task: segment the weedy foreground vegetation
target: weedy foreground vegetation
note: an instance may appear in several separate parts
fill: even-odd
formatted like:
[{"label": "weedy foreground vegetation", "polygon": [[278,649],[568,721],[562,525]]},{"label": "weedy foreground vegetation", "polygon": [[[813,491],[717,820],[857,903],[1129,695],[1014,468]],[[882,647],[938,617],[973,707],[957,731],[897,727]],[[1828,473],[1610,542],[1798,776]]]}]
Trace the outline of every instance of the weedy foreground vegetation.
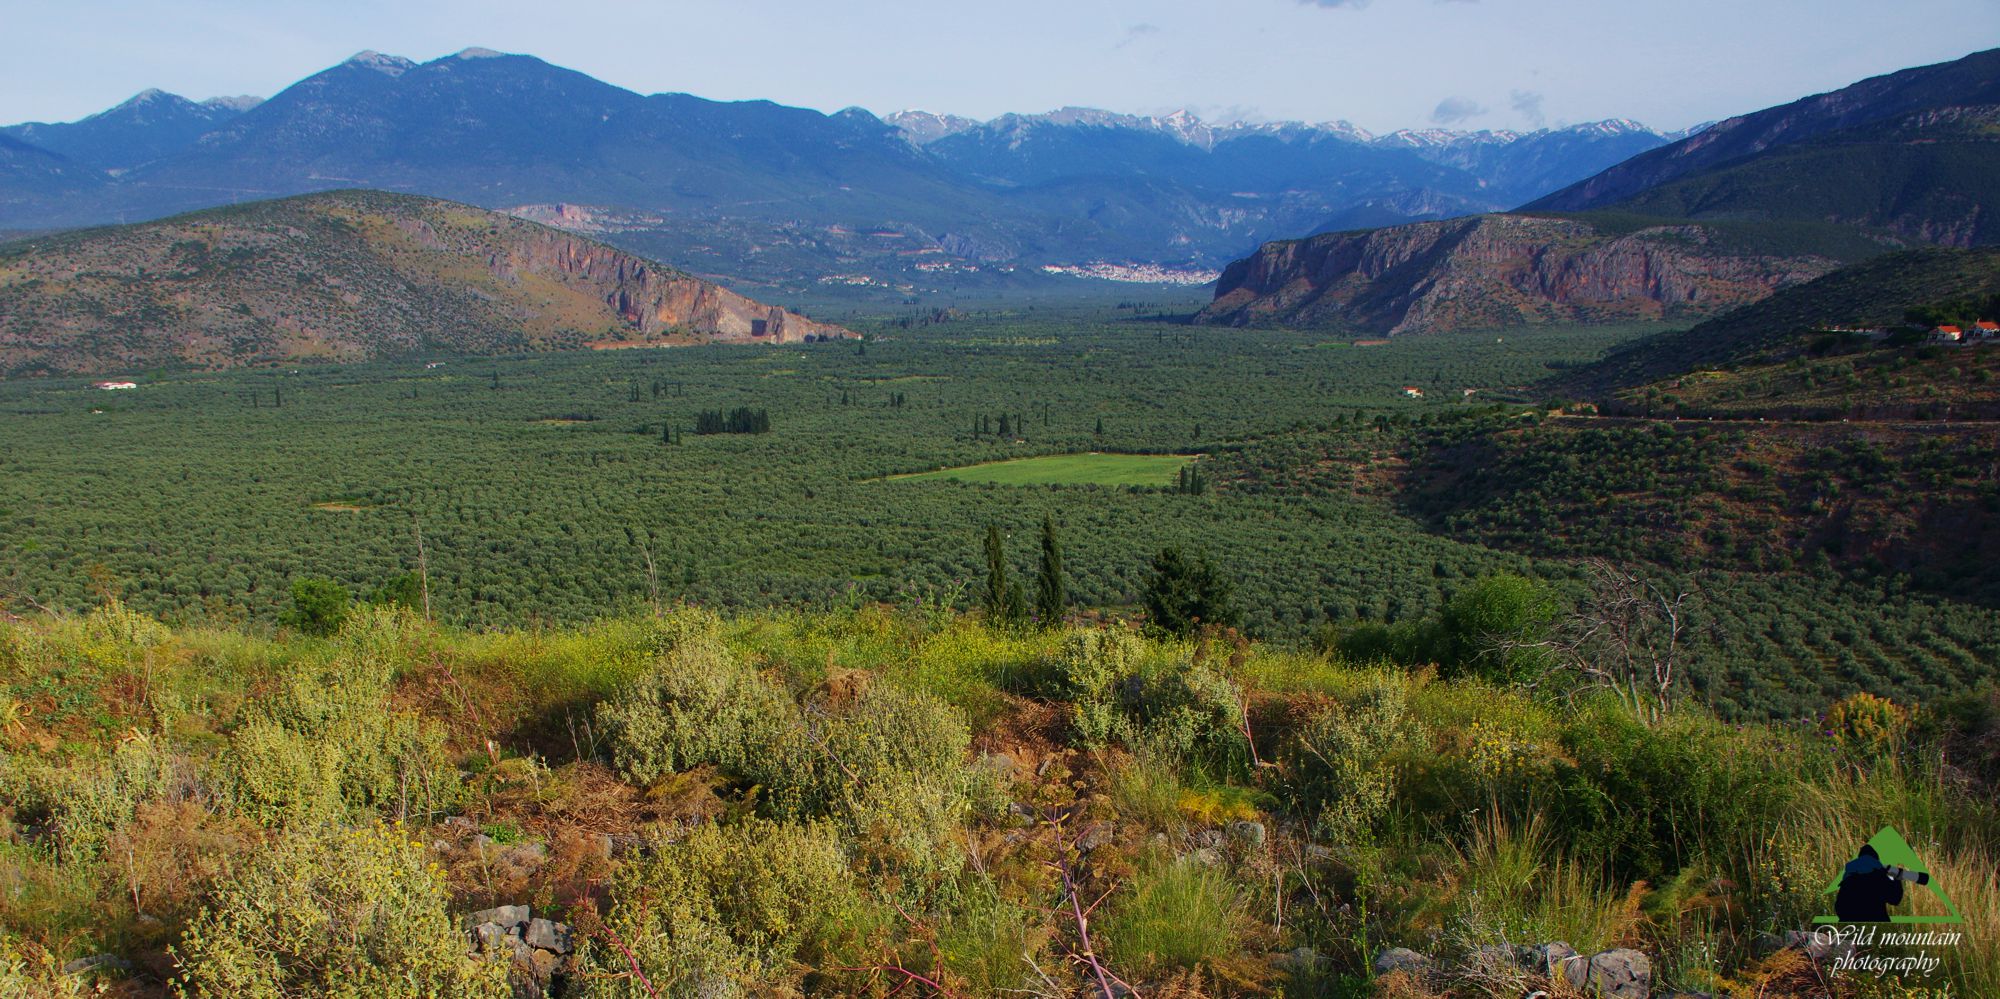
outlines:
[{"label": "weedy foreground vegetation", "polygon": [[1884,825],[1908,837],[1969,922],[1928,985],[1968,996],[2000,992],[2000,705],[1991,516],[2000,500],[1993,440],[1952,426],[1757,426],[1569,417],[1537,396],[1536,379],[1595,356],[1633,330],[1559,330],[1372,346],[1288,332],[1203,333],[1126,317],[1016,314],[879,323],[889,339],[756,350],[687,349],[143,376],[141,389],[111,394],[60,381],[0,383],[0,816],[0,996],[1254,996],[1570,995],[1545,945],[1649,955],[1652,988],[1750,996],[1895,996],[1900,983],[1846,976],[1786,939],[1829,908],[1825,885]]},{"label": "weedy foreground vegetation", "polygon": [[[1449,602],[1423,666],[1348,651],[1288,652],[1211,628],[1177,639],[1114,623],[1002,627],[928,606],[729,616],[679,608],[560,629],[459,632],[400,607],[349,609],[328,637],[161,625],[112,601],[86,614],[0,622],[0,677],[44,692],[7,701],[0,778],[8,831],[0,850],[0,995],[507,996],[507,962],[468,953],[466,914],[513,903],[574,928],[574,954],[535,986],[557,996],[892,995],[1511,995],[1570,986],[1530,966],[1479,960],[1482,947],[1564,941],[1586,954],[1623,945],[1651,954],[1655,987],[1762,996],[1894,995],[1874,978],[1845,976],[1769,939],[1826,912],[1828,878],[1883,824],[1903,830],[1970,922],[1934,980],[1970,997],[2000,990],[1999,697],[1991,689],[1915,707],[1857,694],[1814,725],[1727,725],[1694,703],[1502,638],[1556,629],[1573,614],[1521,577],[1491,577]],[[1433,956],[1432,968],[1376,974],[1375,956],[1398,945]]]}]

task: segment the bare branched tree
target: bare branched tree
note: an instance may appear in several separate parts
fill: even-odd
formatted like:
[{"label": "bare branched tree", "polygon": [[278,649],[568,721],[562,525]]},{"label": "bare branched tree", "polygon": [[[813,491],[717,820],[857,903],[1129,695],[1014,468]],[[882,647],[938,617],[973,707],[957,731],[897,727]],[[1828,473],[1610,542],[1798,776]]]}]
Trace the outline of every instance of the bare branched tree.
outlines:
[{"label": "bare branched tree", "polygon": [[1571,615],[1560,621],[1547,639],[1521,645],[1544,650],[1553,657],[1553,668],[1594,685],[1611,688],[1638,716],[1657,722],[1670,707],[1682,681],[1684,645],[1691,632],[1691,614],[1700,597],[1695,590],[1672,587],[1602,558],[1585,562],[1591,590]]}]

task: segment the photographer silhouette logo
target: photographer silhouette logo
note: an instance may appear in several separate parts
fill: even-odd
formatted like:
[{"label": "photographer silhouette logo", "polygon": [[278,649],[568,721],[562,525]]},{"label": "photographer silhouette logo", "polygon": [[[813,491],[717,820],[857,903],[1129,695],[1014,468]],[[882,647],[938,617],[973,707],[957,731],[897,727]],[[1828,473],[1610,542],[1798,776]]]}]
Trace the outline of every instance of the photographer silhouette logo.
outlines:
[{"label": "photographer silhouette logo", "polygon": [[[1885,826],[1869,840],[1824,891],[1834,899],[1834,914],[1816,917],[1815,924],[1866,923],[1929,924],[1963,924],[1963,915],[1942,888],[1931,877],[1920,857],[1896,829]],[[1904,903],[1906,889],[1929,891],[1943,905],[1946,915],[1889,914],[1889,908]]]}]

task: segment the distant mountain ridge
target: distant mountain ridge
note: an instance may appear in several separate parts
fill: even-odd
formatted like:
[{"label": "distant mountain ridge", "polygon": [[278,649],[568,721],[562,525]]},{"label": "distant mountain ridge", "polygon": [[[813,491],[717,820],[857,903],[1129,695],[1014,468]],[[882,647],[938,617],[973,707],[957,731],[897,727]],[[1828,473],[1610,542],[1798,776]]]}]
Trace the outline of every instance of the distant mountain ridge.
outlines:
[{"label": "distant mountain ridge", "polygon": [[1489,211],[1576,179],[1667,139],[1640,128],[1614,125],[1530,133],[1404,133],[1380,139],[1349,126],[1209,125],[1188,114],[1147,118],[1081,109],[980,122],[940,115],[897,115],[893,125],[857,108],[830,114],[755,101],[722,103],[682,94],[637,94],[530,57],[474,48],[426,62],[369,51],[306,78],[264,101],[190,101],[153,91],[78,123],[13,125],[0,133],[57,158],[34,162],[22,149],[0,168],[0,229],[52,228],[140,220],[216,205],[354,186],[402,191],[527,212],[566,226],[573,209],[609,223],[591,231],[637,252],[745,282],[795,288],[826,280],[901,289],[995,280],[1008,273],[1200,273],[1276,236]]},{"label": "distant mountain ridge", "polygon": [[106,172],[117,173],[188,148],[204,135],[262,102],[258,97],[223,97],[199,102],[151,88],[106,111],[69,123],[27,123],[0,128],[0,133]]},{"label": "distant mountain ridge", "polygon": [[[1264,158],[1275,156],[1299,160],[1290,181],[1370,163],[1370,153],[1389,154],[1372,162],[1397,163],[1396,154],[1413,154],[1416,160],[1446,169],[1425,177],[1420,168],[1408,172],[1431,189],[1459,197],[1461,209],[1481,205],[1503,207],[1609,166],[1680,136],[1656,132],[1634,121],[1618,119],[1530,131],[1401,130],[1378,136],[1346,120],[1312,123],[1294,121],[1209,123],[1184,110],[1161,116],[1132,115],[1080,107],[1067,107],[1040,114],[1008,114],[986,121],[919,111],[898,112],[883,119],[914,145],[983,177],[1015,180],[1024,169],[1040,177],[1089,175],[1117,159],[1135,136],[1155,136],[1226,161],[1234,143]],[[1156,159],[1143,165],[1154,175],[1163,168],[1192,174],[1223,173],[1214,179],[1255,176],[1232,163],[1227,172]],[[1047,160],[1060,156],[1042,150],[1068,147],[1068,160],[1053,170]],[[1469,186],[1449,172],[1457,171],[1473,181]],[[1027,170],[1027,161],[1039,157],[1038,169]]]},{"label": "distant mountain ridge", "polygon": [[1655,188],[1777,149],[1914,112],[1951,106],[2000,104],[2000,49],[1990,49],[1950,62],[1879,75],[1840,89],[1716,123],[1691,136],[1634,158],[1524,206],[1530,210],[1580,211],[1606,207]]},{"label": "distant mountain ridge", "polygon": [[852,337],[849,331],[747,298],[675,270],[578,236],[461,204],[405,195],[346,190],[209,210],[130,226],[90,229],[0,246],[0,374],[83,374],[171,367],[213,368],[315,360],[360,360],[418,353],[483,354],[597,346],[794,342]]}]

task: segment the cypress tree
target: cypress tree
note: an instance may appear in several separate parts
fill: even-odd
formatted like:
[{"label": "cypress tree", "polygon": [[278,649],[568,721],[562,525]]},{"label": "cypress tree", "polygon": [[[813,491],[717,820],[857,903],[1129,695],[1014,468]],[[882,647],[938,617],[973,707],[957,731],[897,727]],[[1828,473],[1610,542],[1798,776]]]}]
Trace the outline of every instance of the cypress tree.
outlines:
[{"label": "cypress tree", "polygon": [[1002,532],[997,525],[989,525],[985,542],[985,554],[987,565],[987,579],[984,609],[989,622],[1000,623],[1007,618],[1009,585]]},{"label": "cypress tree", "polygon": [[1067,599],[1061,552],[1052,516],[1045,514],[1041,532],[1041,557],[1035,596],[1036,613],[1044,627],[1055,627],[1060,625],[1066,613]]}]

